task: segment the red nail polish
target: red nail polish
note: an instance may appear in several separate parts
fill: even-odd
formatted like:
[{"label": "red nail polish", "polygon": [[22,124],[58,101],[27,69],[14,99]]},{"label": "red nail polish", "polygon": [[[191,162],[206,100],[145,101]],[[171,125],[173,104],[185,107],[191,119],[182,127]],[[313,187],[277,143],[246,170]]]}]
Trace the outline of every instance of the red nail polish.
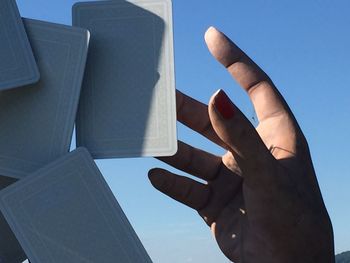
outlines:
[{"label": "red nail polish", "polygon": [[228,120],[233,118],[235,114],[235,109],[233,104],[226,94],[223,90],[220,90],[217,94],[214,100],[214,105],[217,110],[221,115],[224,119]]}]

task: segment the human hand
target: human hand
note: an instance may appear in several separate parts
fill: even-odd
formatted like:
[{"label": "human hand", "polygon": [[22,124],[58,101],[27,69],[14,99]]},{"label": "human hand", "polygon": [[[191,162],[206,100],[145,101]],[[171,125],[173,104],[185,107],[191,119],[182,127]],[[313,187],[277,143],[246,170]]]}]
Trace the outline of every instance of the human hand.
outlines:
[{"label": "human hand", "polygon": [[242,51],[223,34],[214,28],[209,28],[205,36],[207,46],[214,57],[225,66],[236,81],[246,90],[254,105],[259,122],[256,130],[241,112],[229,99],[222,90],[214,94],[207,106],[177,91],[178,120],[185,125],[226,149],[228,153],[220,157],[179,142],[179,150],[175,156],[159,159],[176,168],[206,181],[206,185],[185,177],[179,176],[162,169],[152,169],[149,173],[150,180],[157,189],[176,200],[196,210],[210,227],[221,250],[233,262],[254,263],[297,263],[311,263],[334,262],[333,234],[331,223],[320,192],[306,140],[293,115],[288,106],[268,76]]}]

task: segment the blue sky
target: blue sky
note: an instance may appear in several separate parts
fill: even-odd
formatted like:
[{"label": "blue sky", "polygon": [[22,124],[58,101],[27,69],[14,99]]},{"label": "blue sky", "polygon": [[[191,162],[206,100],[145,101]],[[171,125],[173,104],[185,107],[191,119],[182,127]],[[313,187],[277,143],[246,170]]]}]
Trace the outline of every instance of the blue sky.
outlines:
[{"label": "blue sky", "polygon": [[[177,88],[205,103],[217,89],[223,88],[250,119],[254,114],[253,108],[246,95],[223,69],[209,54],[202,38],[207,27],[213,25],[225,32],[269,74],[293,110],[309,142],[315,167],[326,204],[333,222],[337,253],[350,249],[350,211],[349,207],[350,195],[349,149],[350,119],[350,17],[347,13],[350,9],[350,2],[346,0],[279,1],[265,0],[226,0],[214,1],[174,0],[175,54]],[[221,254],[208,229],[196,213],[162,195],[152,188],[147,178],[147,170],[156,166],[167,167],[152,158],[139,159],[106,160],[97,162],[105,177],[154,262],[176,263],[181,262],[229,262]],[[22,16],[66,24],[71,24],[71,5],[77,1],[67,0],[17,0]],[[220,155],[222,150],[179,124],[179,139]]]}]

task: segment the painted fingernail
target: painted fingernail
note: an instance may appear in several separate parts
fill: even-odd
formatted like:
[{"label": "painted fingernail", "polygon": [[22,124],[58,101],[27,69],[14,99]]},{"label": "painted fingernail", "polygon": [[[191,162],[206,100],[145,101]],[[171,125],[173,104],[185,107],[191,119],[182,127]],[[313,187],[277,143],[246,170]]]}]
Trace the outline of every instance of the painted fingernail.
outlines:
[{"label": "painted fingernail", "polygon": [[214,105],[217,110],[224,119],[228,120],[233,118],[235,114],[235,109],[233,104],[229,98],[224,91],[220,89],[217,93],[214,100]]}]

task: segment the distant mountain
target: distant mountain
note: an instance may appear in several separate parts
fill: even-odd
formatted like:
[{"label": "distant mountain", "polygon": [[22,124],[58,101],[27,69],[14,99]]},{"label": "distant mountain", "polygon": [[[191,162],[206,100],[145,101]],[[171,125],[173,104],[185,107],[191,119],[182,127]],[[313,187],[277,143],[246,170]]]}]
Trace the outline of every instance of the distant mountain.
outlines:
[{"label": "distant mountain", "polygon": [[350,263],[350,251],[346,252],[344,252],[340,254],[336,255],[336,263]]}]

